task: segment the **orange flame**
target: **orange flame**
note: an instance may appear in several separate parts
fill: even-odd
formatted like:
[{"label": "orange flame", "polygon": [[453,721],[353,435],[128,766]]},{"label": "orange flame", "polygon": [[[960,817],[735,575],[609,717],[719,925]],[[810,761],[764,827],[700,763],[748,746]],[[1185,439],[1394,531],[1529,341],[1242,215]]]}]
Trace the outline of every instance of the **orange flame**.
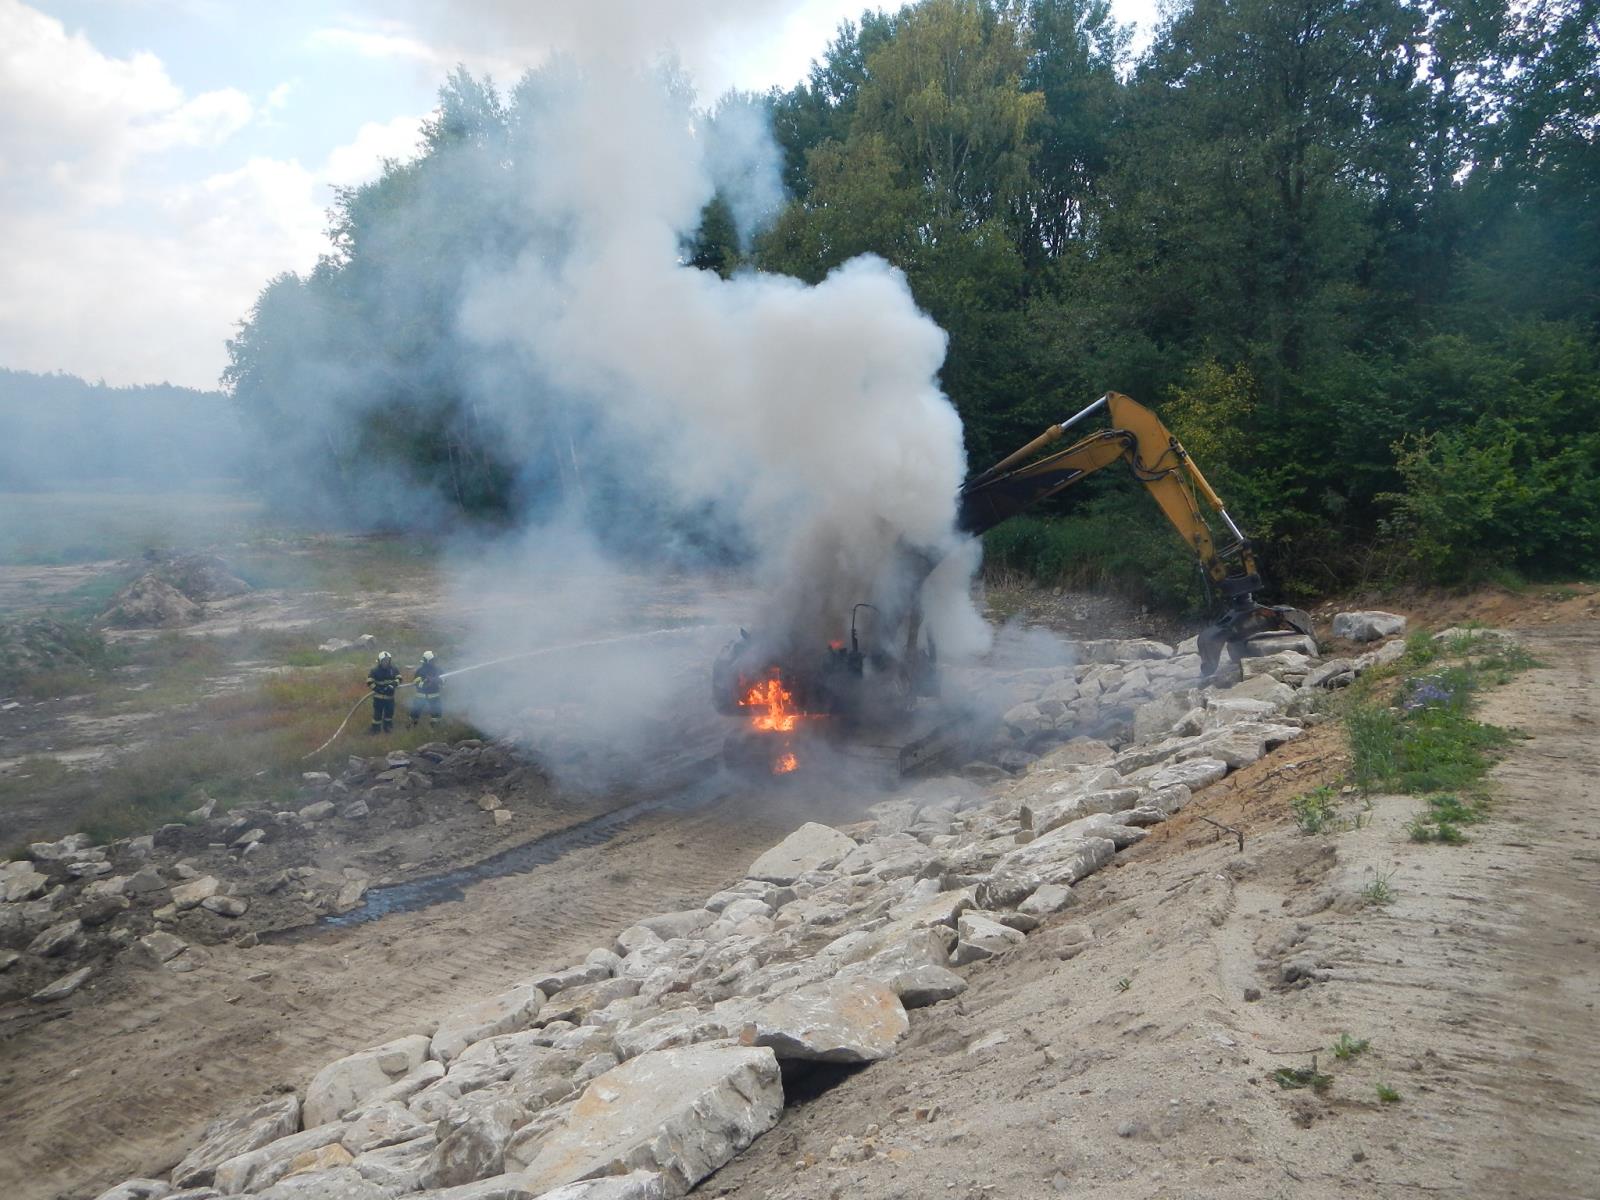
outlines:
[{"label": "orange flame", "polygon": [[788,752],[778,759],[773,769],[773,774],[784,774],[792,772],[797,769],[798,763],[796,755]]},{"label": "orange flame", "polygon": [[775,672],[773,676],[749,689],[739,705],[757,710],[750,718],[754,729],[773,732],[789,732],[795,728],[799,715],[792,707],[792,695],[783,685]]}]

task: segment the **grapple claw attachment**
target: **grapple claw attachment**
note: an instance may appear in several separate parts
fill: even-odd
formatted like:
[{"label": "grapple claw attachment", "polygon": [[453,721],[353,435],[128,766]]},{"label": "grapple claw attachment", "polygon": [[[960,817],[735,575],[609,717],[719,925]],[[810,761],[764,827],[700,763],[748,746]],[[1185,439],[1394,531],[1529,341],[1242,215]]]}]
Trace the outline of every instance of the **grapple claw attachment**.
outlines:
[{"label": "grapple claw attachment", "polygon": [[1229,611],[1221,620],[1201,632],[1197,639],[1203,677],[1209,678],[1217,672],[1224,648],[1234,661],[1244,656],[1250,639],[1265,633],[1297,633],[1315,640],[1314,626],[1309,614],[1290,606],[1251,605]]}]

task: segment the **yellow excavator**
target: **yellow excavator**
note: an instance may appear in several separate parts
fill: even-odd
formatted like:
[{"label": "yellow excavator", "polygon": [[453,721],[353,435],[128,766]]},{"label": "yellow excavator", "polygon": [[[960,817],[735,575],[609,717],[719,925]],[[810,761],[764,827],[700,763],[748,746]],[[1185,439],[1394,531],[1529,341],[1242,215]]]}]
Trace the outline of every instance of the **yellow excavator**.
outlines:
[{"label": "yellow excavator", "polygon": [[[712,697],[719,712],[746,717],[747,727],[729,737],[723,757],[730,766],[779,771],[797,760],[791,728],[802,718],[823,717],[822,727],[836,734],[849,729],[854,757],[883,757],[901,775],[941,755],[951,727],[947,721],[926,734],[871,736],[870,730],[903,727],[920,697],[939,694],[936,649],[922,634],[917,594],[940,560],[934,554],[902,544],[900,561],[886,575],[899,582],[900,601],[882,612],[876,604],[858,603],[851,612],[848,638],[824,647],[796,646],[788,639],[757,638],[744,631],[712,664]],[[1214,676],[1225,648],[1236,658],[1251,652],[1250,640],[1271,633],[1314,634],[1310,617],[1296,608],[1258,603],[1254,593],[1263,587],[1250,543],[1184,448],[1153,412],[1123,394],[1110,392],[965,483],[958,496],[957,528],[975,537],[1106,467],[1122,462],[1147,489],[1199,560],[1211,586],[1224,602],[1224,613],[1197,638],[1203,677]],[[1111,424],[1061,449],[1051,449],[1073,427],[1104,408]],[[775,686],[788,707],[775,721],[763,697]],[[1210,508],[1229,535],[1219,545],[1201,503]],[[875,614],[874,629],[858,637],[857,615],[865,609]],[[752,724],[751,711],[763,714]]]},{"label": "yellow excavator", "polygon": [[[1226,606],[1220,619],[1198,636],[1204,674],[1214,674],[1225,647],[1239,655],[1251,638],[1276,631],[1314,636],[1311,617],[1297,608],[1259,604],[1253,595],[1263,587],[1250,543],[1180,442],[1152,411],[1122,393],[1109,392],[1067,420],[1051,426],[1026,445],[968,481],[960,492],[957,526],[976,537],[1027,508],[1061,492],[1102,468],[1122,461],[1151,494],[1175,529],[1196,554],[1210,585]],[[1094,432],[1065,448],[1042,455],[1074,426],[1104,408],[1111,427]],[[1219,546],[1205,518],[1201,500],[1215,513],[1231,538]]]}]

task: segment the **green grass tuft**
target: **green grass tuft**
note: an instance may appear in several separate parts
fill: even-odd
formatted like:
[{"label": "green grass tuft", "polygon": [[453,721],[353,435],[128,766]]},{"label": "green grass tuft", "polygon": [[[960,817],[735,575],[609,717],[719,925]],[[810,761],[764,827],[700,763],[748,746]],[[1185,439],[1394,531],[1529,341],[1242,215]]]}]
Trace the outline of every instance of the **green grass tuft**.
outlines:
[{"label": "green grass tuft", "polygon": [[1367,1051],[1370,1044],[1367,1039],[1352,1039],[1348,1033],[1341,1033],[1331,1048],[1335,1057],[1341,1061],[1347,1061]]}]

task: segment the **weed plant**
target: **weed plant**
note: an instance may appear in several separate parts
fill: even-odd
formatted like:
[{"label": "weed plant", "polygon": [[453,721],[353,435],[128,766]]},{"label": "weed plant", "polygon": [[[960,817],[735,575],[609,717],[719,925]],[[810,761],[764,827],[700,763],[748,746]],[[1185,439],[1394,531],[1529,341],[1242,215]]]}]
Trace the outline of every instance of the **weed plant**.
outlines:
[{"label": "weed plant", "polygon": [[1370,1044],[1368,1039],[1352,1039],[1348,1033],[1342,1033],[1331,1047],[1334,1056],[1341,1061],[1348,1061],[1368,1050]]}]

